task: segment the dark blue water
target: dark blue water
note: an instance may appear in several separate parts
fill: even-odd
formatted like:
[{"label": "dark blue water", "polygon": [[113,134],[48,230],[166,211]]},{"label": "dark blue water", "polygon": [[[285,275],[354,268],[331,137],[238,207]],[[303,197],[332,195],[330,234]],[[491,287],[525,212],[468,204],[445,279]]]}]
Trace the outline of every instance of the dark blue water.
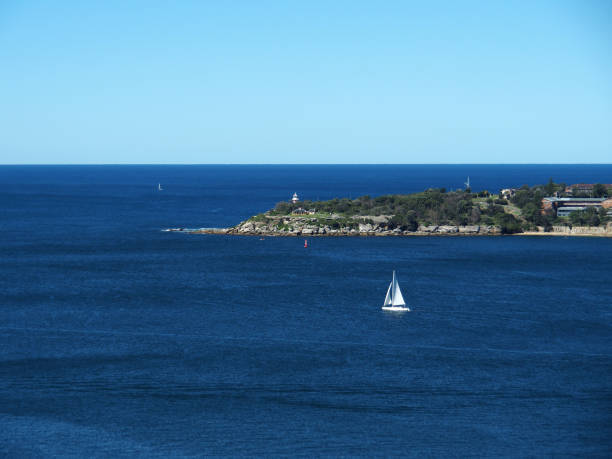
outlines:
[{"label": "dark blue water", "polygon": [[[0,167],[0,454],[14,457],[61,456],[339,456],[610,456],[612,445],[612,240],[597,238],[526,237],[424,238],[316,238],[305,251],[302,239],[232,237],[161,233],[163,227],[225,226],[268,208],[295,192],[308,199],[418,191],[431,186],[460,187],[468,174],[476,190],[546,182],[549,177],[566,182],[612,182],[612,166],[478,166],[112,166]],[[412,312],[398,315],[379,310],[394,268]]]}]

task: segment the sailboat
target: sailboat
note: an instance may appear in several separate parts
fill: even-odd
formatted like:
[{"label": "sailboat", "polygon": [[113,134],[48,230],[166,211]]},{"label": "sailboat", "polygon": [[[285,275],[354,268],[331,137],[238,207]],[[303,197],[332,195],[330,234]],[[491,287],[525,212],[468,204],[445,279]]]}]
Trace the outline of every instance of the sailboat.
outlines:
[{"label": "sailboat", "polygon": [[405,304],[394,270],[393,272],[393,277],[388,289],[382,309],[390,311],[411,311]]},{"label": "sailboat", "polygon": [[163,189],[161,185],[161,183],[158,183],[158,190],[160,191],[164,190]]}]

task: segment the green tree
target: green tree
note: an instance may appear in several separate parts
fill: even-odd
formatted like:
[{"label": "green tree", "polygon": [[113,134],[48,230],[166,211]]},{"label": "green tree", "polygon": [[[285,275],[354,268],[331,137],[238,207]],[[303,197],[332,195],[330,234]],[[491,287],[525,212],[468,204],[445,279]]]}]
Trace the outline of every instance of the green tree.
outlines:
[{"label": "green tree", "polygon": [[603,223],[610,221],[610,218],[607,213],[608,211],[608,209],[601,207],[599,210],[599,214],[600,222]]},{"label": "green tree", "polygon": [[522,209],[525,205],[531,201],[533,197],[533,193],[528,189],[521,189],[515,193],[515,196],[511,200],[516,206]]},{"label": "green tree", "polygon": [[553,226],[549,218],[544,216],[541,216],[541,222],[537,225],[539,226],[543,226],[545,232],[549,232],[552,231],[553,227]]},{"label": "green tree", "polygon": [[583,211],[574,211],[569,214],[569,219],[572,224],[576,226],[580,226],[584,224],[584,218]]},{"label": "green tree", "polygon": [[600,216],[600,211],[592,207],[582,210],[573,212],[568,216],[572,224],[578,226],[598,226],[602,222]]},{"label": "green tree", "polygon": [[414,211],[411,211],[405,214],[398,214],[393,216],[387,223],[390,228],[398,228],[404,231],[415,231],[418,227],[418,223],[416,219],[416,215]]},{"label": "green tree", "polygon": [[285,215],[291,212],[292,208],[292,204],[291,204],[287,202],[281,202],[277,203],[272,213],[276,214]]},{"label": "green tree", "polygon": [[402,215],[395,215],[390,219],[388,220],[387,225],[391,228],[400,228],[400,229],[407,224],[406,216]]},{"label": "green tree", "polygon": [[417,219],[416,212],[412,211],[409,211],[406,215],[406,230],[411,231],[416,231],[418,228],[418,223]]},{"label": "green tree", "polygon": [[588,197],[590,196],[589,193],[584,192],[574,187],[573,189],[572,187],[572,196],[575,197]]},{"label": "green tree", "polygon": [[532,223],[536,223],[537,217],[541,214],[540,210],[541,209],[532,202],[528,202],[522,210],[523,215],[526,220]]},{"label": "green tree", "polygon": [[472,224],[475,224],[479,222],[481,217],[481,212],[479,207],[478,206],[474,206],[471,211],[470,220]]},{"label": "green tree", "polygon": [[549,196],[553,195],[556,190],[556,187],[552,178],[550,178],[548,183],[545,188],[546,194]]},{"label": "green tree", "polygon": [[499,215],[496,217],[498,224],[501,228],[502,234],[512,234],[522,232],[521,222],[515,218],[512,214],[504,213],[503,215]]},{"label": "green tree", "polygon": [[599,183],[598,183],[594,185],[593,190],[593,197],[594,197],[598,198],[607,196],[608,192],[606,188],[603,184]]}]

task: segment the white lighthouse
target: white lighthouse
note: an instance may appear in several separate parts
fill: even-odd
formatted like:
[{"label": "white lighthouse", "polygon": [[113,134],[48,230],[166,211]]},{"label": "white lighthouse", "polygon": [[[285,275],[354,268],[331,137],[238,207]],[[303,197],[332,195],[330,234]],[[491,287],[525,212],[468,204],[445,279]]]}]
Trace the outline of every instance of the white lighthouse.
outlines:
[{"label": "white lighthouse", "polygon": [[298,202],[299,200],[297,193],[294,192],[293,196],[291,200],[292,203],[294,204]]}]

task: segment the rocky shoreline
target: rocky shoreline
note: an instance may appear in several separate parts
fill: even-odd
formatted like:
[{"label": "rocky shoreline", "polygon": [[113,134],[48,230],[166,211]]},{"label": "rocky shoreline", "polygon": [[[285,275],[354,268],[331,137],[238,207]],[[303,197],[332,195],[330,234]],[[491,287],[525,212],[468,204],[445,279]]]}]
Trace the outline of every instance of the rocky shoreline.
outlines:
[{"label": "rocky shoreline", "polygon": [[183,230],[181,231],[199,234],[220,234],[246,236],[304,237],[302,236],[315,237],[336,237],[359,236],[419,236],[468,235],[472,236],[479,235],[484,236],[501,235],[500,229],[493,227],[472,227],[440,226],[438,227],[426,227],[426,230],[410,231],[393,230],[371,231],[360,231],[355,229],[345,230],[343,229],[326,231],[326,230],[306,228],[304,230],[284,231],[273,231],[256,228],[251,230],[247,229],[225,228],[203,228],[191,230]]},{"label": "rocky shoreline", "polygon": [[227,228],[206,228],[190,231],[196,233],[213,234],[296,237],[311,236],[398,236],[421,235],[497,235],[501,234],[501,228],[494,226],[482,226],[478,225],[464,226],[441,225],[421,226],[415,231],[402,230],[398,228],[391,229],[387,225],[388,217],[368,218],[369,222],[362,222],[366,218],[357,220],[345,226],[330,224],[318,224],[314,219],[290,217],[271,217],[263,221],[257,221],[253,219],[249,219],[233,227]]},{"label": "rocky shoreline", "polygon": [[[501,228],[496,226],[470,225],[463,226],[443,225],[420,226],[414,231],[402,230],[398,228],[390,229],[386,224],[386,218],[379,218],[377,223],[356,223],[351,226],[340,226],[335,228],[331,225],[319,225],[307,218],[271,218],[266,221],[256,221],[250,219],[228,228],[200,228],[196,229],[172,228],[163,231],[184,232],[198,234],[210,234],[271,237],[332,237],[365,236],[381,237],[396,236],[497,236],[502,235]],[[556,226],[546,233],[542,227],[535,231],[518,233],[514,235],[535,236],[589,236],[612,237],[612,223],[604,227],[572,227]]]}]

